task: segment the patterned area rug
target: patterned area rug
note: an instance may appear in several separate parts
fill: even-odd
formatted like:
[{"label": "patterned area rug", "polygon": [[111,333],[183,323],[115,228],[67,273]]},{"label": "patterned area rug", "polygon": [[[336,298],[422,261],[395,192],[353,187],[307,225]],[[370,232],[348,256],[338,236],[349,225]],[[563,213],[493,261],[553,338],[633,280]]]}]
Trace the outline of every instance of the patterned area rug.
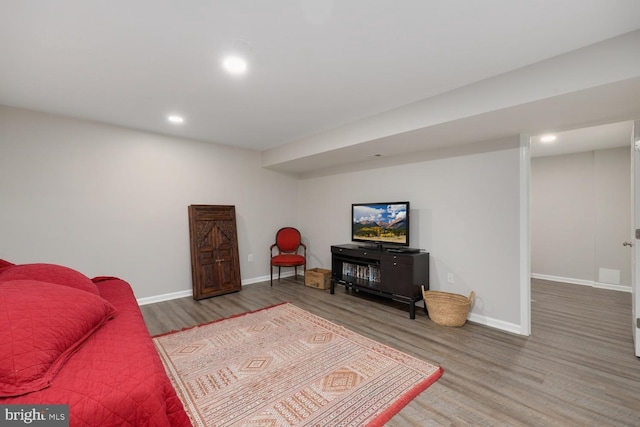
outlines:
[{"label": "patterned area rug", "polygon": [[154,341],[169,375],[194,425],[199,426],[381,426],[442,375],[442,369],[350,331],[288,303],[279,305],[181,331],[155,337]]}]

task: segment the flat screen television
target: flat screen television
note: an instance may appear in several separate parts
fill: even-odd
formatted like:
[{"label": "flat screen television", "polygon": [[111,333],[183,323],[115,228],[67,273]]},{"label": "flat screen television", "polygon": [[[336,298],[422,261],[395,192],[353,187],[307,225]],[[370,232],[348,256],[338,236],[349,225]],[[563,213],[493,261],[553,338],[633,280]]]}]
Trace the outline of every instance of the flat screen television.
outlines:
[{"label": "flat screen television", "polygon": [[357,242],[369,243],[380,248],[387,246],[409,246],[410,203],[407,201],[403,202],[359,203],[352,204],[352,241]]}]

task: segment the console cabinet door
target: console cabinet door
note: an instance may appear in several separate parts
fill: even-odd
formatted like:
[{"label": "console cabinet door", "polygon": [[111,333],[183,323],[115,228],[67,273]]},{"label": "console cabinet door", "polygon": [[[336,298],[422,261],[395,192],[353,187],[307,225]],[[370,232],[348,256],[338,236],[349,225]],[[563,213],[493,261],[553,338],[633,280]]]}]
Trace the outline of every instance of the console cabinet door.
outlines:
[{"label": "console cabinet door", "polygon": [[203,205],[190,205],[189,210],[189,218],[191,249],[193,298],[197,300],[241,290],[240,270],[237,239],[235,212],[235,206]]},{"label": "console cabinet door", "polygon": [[389,256],[385,256],[381,263],[381,291],[393,294],[406,296],[408,297],[413,295],[408,289],[413,281],[412,271],[413,267],[412,259],[409,256],[408,259],[399,257]]}]

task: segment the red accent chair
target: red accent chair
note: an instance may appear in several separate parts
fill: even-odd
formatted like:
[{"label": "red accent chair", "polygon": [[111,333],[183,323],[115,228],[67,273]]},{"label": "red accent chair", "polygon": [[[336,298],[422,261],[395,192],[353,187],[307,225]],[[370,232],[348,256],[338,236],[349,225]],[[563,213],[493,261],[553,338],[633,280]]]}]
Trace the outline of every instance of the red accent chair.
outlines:
[{"label": "red accent chair", "polygon": [[[301,234],[296,228],[290,227],[283,227],[276,234],[276,242],[270,246],[270,257],[271,287],[273,284],[273,267],[278,266],[278,282],[280,278],[281,267],[295,267],[295,276],[297,279],[297,266],[304,266],[304,272],[306,272],[306,245],[301,242]],[[300,248],[302,248],[302,255],[298,253]],[[274,248],[277,248],[277,252],[274,256]]]}]

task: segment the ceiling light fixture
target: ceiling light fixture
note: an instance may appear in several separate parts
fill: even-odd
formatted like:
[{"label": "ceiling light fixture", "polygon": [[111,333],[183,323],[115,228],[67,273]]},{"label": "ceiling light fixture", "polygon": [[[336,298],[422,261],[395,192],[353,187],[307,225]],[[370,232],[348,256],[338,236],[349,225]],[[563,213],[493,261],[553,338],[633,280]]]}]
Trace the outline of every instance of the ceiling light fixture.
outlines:
[{"label": "ceiling light fixture", "polygon": [[251,50],[251,43],[242,39],[234,39],[222,59],[222,66],[225,71],[231,75],[240,76],[245,74],[248,70],[248,60]]},{"label": "ceiling light fixture", "polygon": [[170,123],[177,124],[183,124],[184,122],[184,118],[181,116],[175,115],[171,115],[167,117],[167,119]]},{"label": "ceiling light fixture", "polygon": [[243,58],[236,55],[231,55],[233,56],[228,56],[224,58],[222,64],[224,69],[229,73],[233,75],[242,75],[246,73],[248,66],[247,61]]},{"label": "ceiling light fixture", "polygon": [[546,135],[544,135],[540,137],[540,142],[547,143],[553,142],[558,138],[554,135],[550,134]]}]

